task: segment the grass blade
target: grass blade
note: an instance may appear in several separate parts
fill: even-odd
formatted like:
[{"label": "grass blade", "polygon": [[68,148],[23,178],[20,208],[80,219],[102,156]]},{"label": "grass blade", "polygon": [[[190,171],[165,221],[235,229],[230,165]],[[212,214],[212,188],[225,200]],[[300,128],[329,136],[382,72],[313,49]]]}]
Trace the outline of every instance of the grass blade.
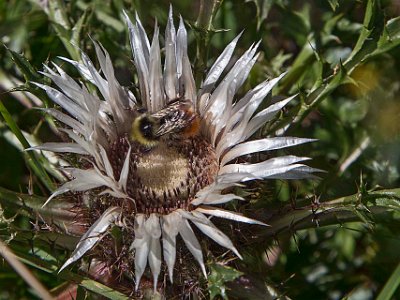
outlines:
[{"label": "grass blade", "polygon": [[396,268],[393,272],[383,288],[379,294],[376,299],[379,300],[387,300],[392,299],[392,297],[394,293],[398,288],[400,284],[400,263],[399,263]]}]

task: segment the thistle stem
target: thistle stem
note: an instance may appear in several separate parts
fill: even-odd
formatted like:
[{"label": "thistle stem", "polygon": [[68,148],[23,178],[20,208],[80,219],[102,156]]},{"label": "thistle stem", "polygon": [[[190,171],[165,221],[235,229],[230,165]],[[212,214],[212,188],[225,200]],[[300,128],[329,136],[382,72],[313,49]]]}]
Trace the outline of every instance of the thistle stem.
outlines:
[{"label": "thistle stem", "polygon": [[285,233],[291,233],[299,230],[319,227],[337,224],[342,224],[350,222],[365,222],[372,218],[376,222],[386,222],[391,220],[393,212],[396,211],[400,198],[400,188],[363,193],[358,193],[348,196],[332,200],[294,208],[290,206],[282,209],[283,213],[282,212],[271,218],[267,223],[272,226],[263,229],[263,233],[259,236],[262,238],[281,235]]},{"label": "thistle stem", "polygon": [[195,28],[196,26],[198,35],[197,37],[197,47],[196,51],[195,76],[196,83],[199,84],[203,76],[202,75],[203,71],[206,69],[207,65],[209,49],[210,42],[212,35],[212,31],[211,31],[213,27],[212,23],[219,8],[224,0],[201,0],[200,5],[198,17],[195,23]]}]

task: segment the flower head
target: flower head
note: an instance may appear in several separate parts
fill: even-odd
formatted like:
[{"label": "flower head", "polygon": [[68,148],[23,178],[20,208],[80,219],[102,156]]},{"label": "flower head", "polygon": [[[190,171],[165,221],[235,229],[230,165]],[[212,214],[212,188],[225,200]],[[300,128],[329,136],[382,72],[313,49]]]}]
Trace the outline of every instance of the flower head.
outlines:
[{"label": "flower head", "polygon": [[75,193],[78,201],[85,204],[90,212],[91,225],[61,269],[80,259],[87,251],[93,250],[111,226],[124,227],[130,247],[128,251],[134,256],[131,266],[135,273],[137,289],[148,262],[156,287],[163,259],[166,264],[171,282],[176,258],[177,236],[180,236],[206,276],[203,253],[199,242],[192,228],[193,225],[212,240],[241,257],[229,237],[216,227],[208,216],[253,224],[266,225],[217,205],[244,198],[228,191],[244,182],[269,178],[290,179],[309,177],[314,170],[302,163],[309,158],[287,155],[253,163],[246,162],[246,155],[293,146],[312,140],[289,137],[269,137],[248,141],[259,129],[273,118],[293,97],[274,103],[259,111],[260,104],[284,75],[262,82],[238,100],[235,95],[246,79],[258,56],[256,52],[258,44],[252,46],[227,70],[239,36],[234,39],[217,59],[197,91],[187,52],[187,33],[181,18],[177,31],[174,26],[171,9],[165,34],[165,57],[162,62],[159,41],[159,30],[156,25],[151,44],[137,16],[134,25],[125,14],[140,90],[140,99],[136,99],[132,93],[120,85],[116,79],[110,57],[102,46],[93,41],[101,71],[96,70],[91,60],[82,52],[82,62],[61,58],[77,68],[83,78],[96,86],[97,92],[93,93],[82,83],[78,83],[54,63],[54,69],[47,67],[44,74],[57,85],[58,89],[37,83],[63,111],[52,108],[44,110],[65,125],[61,130],[71,139],[64,143],[45,143],[35,149],[72,153],[82,158],[78,166],[69,168],[70,180],[59,187],[48,200],[67,192]]}]

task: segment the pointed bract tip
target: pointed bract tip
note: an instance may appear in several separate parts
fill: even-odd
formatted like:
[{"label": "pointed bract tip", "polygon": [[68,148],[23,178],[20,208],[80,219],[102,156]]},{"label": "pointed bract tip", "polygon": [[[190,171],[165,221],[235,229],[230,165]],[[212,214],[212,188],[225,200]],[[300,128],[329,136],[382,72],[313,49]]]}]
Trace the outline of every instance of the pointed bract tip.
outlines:
[{"label": "pointed bract tip", "polygon": [[157,291],[157,288],[158,276],[154,275],[153,276],[153,289],[154,295]]},{"label": "pointed bract tip", "polygon": [[125,18],[125,19],[129,19],[129,17],[125,9],[123,9],[122,12]]},{"label": "pointed bract tip", "polygon": [[22,150],[23,152],[28,151],[36,150],[36,148],[34,147],[30,147],[26,148]]},{"label": "pointed bract tip", "polygon": [[135,13],[135,19],[137,23],[141,24],[141,22],[138,14],[136,10]]},{"label": "pointed bract tip", "polygon": [[57,273],[58,274],[62,272],[65,268],[73,262],[71,258],[69,258],[61,267]]},{"label": "pointed bract tip", "polygon": [[257,50],[257,49],[261,43],[261,40],[259,40],[256,44],[255,42],[253,49],[256,50]]},{"label": "pointed bract tip", "polygon": [[239,259],[243,260],[243,258],[235,247],[233,247],[232,250]]},{"label": "pointed bract tip", "polygon": [[207,274],[204,264],[201,264],[201,269],[203,274],[206,279],[208,278],[207,275]]},{"label": "pointed bract tip", "polygon": [[184,21],[182,15],[179,15],[179,28],[181,28],[185,29]]},{"label": "pointed bract tip", "polygon": [[139,279],[136,279],[135,290],[135,292],[137,292],[139,288],[140,280],[141,279],[137,280]]},{"label": "pointed bract tip", "polygon": [[46,200],[46,202],[40,207],[43,208],[58,194],[54,193]]},{"label": "pointed bract tip", "polygon": [[127,22],[128,28],[129,29],[131,29],[133,26],[132,22],[129,16],[125,10],[123,10],[123,14],[125,19],[126,24]]},{"label": "pointed bract tip", "polygon": [[236,44],[242,35],[244,31],[243,29],[230,43],[231,45],[232,43]]}]

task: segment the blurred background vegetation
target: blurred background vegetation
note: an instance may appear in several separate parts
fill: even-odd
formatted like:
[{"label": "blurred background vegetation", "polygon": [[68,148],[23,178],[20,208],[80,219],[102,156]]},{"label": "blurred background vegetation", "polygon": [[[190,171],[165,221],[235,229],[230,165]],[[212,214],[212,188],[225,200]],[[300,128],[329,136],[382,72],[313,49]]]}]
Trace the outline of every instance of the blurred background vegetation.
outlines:
[{"label": "blurred background vegetation", "polygon": [[[175,21],[180,13],[190,29],[189,53],[198,82],[228,42],[243,30],[237,54],[242,53],[254,42],[260,40],[260,58],[242,92],[262,81],[289,71],[274,93],[274,98],[299,93],[298,97],[279,119],[260,134],[283,133],[294,136],[319,139],[314,143],[289,151],[294,154],[312,157],[311,166],[324,170],[319,181],[269,181],[247,187],[242,193],[253,192],[248,205],[238,208],[272,225],[267,231],[248,232],[257,236],[250,244],[237,236],[238,249],[245,254],[245,261],[227,265],[209,261],[210,276],[204,292],[205,297],[228,297],[232,299],[267,299],[266,293],[294,299],[400,299],[400,289],[395,292],[400,280],[400,190],[400,124],[400,3],[396,0],[317,0],[313,1],[265,0],[186,1],[124,0],[65,1],[57,0],[0,0],[0,97],[1,101],[0,134],[0,236],[25,262],[48,289],[58,289],[73,278],[79,283],[78,298],[83,299],[103,293],[107,289],[73,273],[57,278],[56,271],[65,257],[67,251],[42,242],[33,233],[37,222],[36,215],[21,213],[20,194],[46,196],[57,181],[57,170],[48,166],[50,157],[20,151],[36,141],[57,141],[52,122],[32,107],[47,105],[47,98],[29,82],[45,80],[38,72],[50,61],[60,63],[69,73],[77,76],[76,72],[56,57],[63,56],[79,60],[78,46],[94,58],[94,49],[89,37],[102,43],[112,57],[119,82],[132,90],[136,90],[134,72],[126,28],[122,15],[124,8],[132,17],[137,11],[147,32],[152,35],[155,17],[161,28],[165,28],[170,2],[174,9]],[[6,262],[0,261],[0,299],[33,299],[37,296]],[[201,5],[216,4],[216,13],[208,20],[209,13],[201,10]],[[108,297],[119,300],[122,295],[109,293]],[[17,134],[22,132],[27,133],[25,139]]]}]

